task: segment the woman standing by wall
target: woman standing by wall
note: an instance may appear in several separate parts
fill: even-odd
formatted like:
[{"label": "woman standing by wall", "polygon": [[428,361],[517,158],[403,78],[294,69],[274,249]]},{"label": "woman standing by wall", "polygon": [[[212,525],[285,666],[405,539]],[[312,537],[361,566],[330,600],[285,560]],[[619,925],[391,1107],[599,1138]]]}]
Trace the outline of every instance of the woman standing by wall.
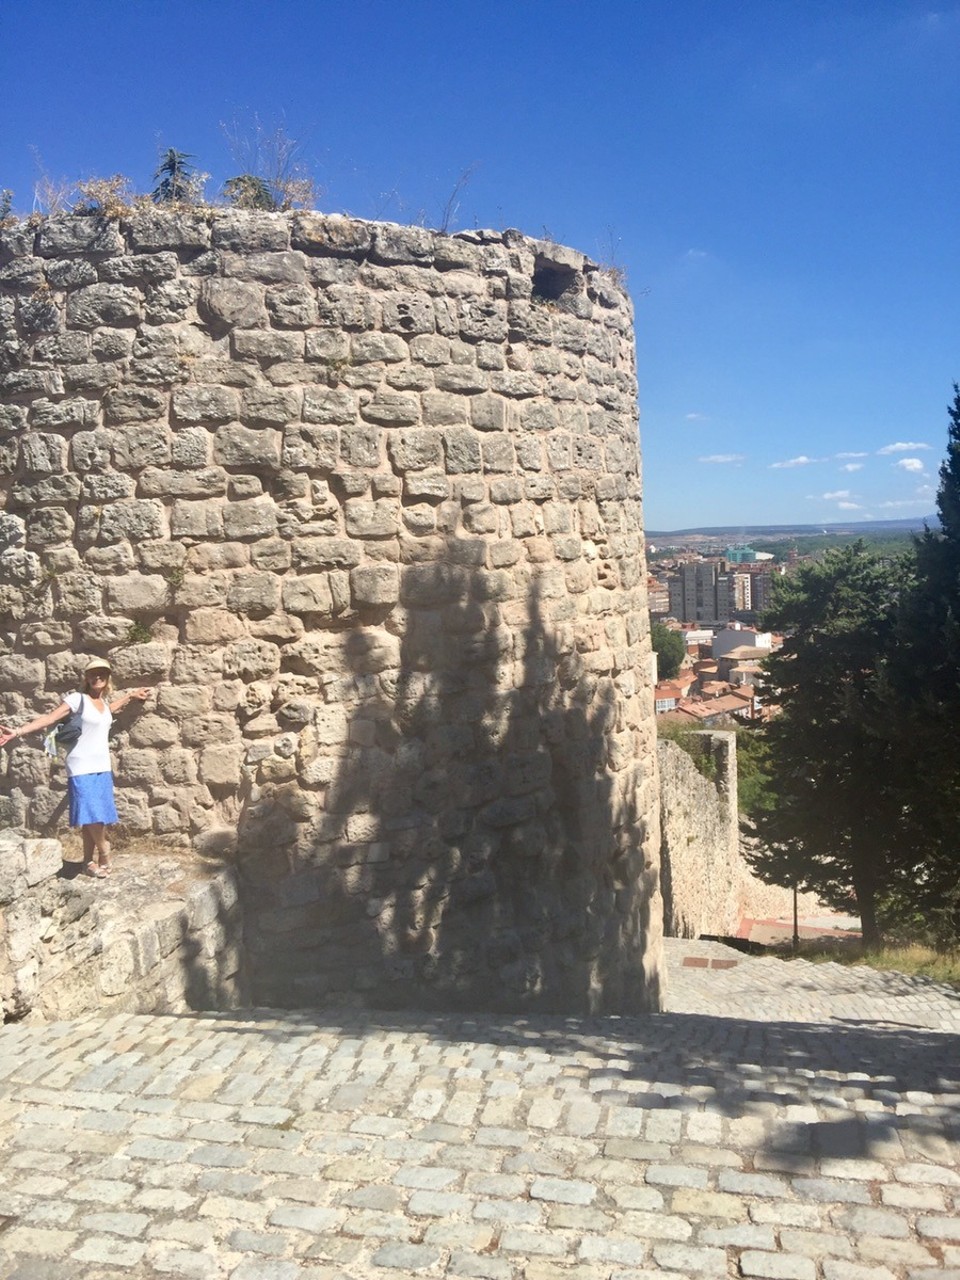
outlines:
[{"label": "woman standing by wall", "polygon": [[145,687],[127,691],[109,703],[111,666],[107,659],[93,659],[84,670],[83,691],[70,693],[54,711],[34,719],[16,729],[0,727],[0,747],[31,733],[49,729],[79,710],[82,716],[80,736],[68,751],[65,762],[68,777],[69,822],[71,826],[80,827],[83,841],[83,873],[97,879],[110,875],[111,868],[107,826],[117,821],[108,737],[114,713],[124,708],[133,699],[144,701],[151,692]]}]

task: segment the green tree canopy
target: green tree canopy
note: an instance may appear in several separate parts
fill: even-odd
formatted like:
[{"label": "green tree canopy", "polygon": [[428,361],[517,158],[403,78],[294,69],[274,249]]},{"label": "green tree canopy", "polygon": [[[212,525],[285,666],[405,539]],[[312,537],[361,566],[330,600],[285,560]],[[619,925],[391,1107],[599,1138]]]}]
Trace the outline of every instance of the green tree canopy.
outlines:
[{"label": "green tree canopy", "polygon": [[686,652],[686,645],[682,634],[669,629],[661,623],[655,621],[651,627],[651,643],[658,660],[658,679],[671,679],[677,675]]},{"label": "green tree canopy", "polygon": [[927,529],[904,556],[877,558],[862,544],[833,552],[779,581],[774,604],[763,623],[788,634],[783,650],[766,661],[767,673],[783,711],[763,729],[771,804],[753,814],[766,848],[752,859],[758,872],[772,883],[800,885],[837,904],[852,894],[858,904],[866,943],[878,943],[880,921],[922,923],[931,941],[949,944],[960,936],[960,755],[954,744],[960,716],[960,387],[954,384],[946,454],[939,473],[938,529]]},{"label": "green tree canopy", "polygon": [[919,854],[918,872],[909,894],[915,907],[929,918],[938,918],[937,932],[942,939],[960,934],[960,844],[957,833],[960,820],[960,755],[954,742],[960,717],[960,387],[954,384],[954,399],[948,407],[948,438],[946,454],[940,469],[937,503],[940,528],[926,531],[915,542],[916,578],[904,594],[891,666],[899,734],[900,788],[907,839]]},{"label": "green tree canopy", "polygon": [[877,897],[897,879],[898,839],[895,750],[885,726],[886,660],[893,632],[901,567],[871,555],[863,543],[835,551],[779,580],[764,625],[787,634],[783,648],[765,661],[766,678],[781,709],[764,730],[772,803],[754,814],[765,849],[754,856],[755,870],[771,883],[796,884],[838,904],[855,898],[867,945],[878,944]]}]

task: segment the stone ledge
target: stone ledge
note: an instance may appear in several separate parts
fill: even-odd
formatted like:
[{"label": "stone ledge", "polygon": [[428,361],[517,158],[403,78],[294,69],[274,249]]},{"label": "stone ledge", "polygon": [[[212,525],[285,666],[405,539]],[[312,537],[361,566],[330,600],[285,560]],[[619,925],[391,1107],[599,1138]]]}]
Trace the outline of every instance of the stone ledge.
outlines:
[{"label": "stone ledge", "polygon": [[30,839],[13,832],[0,833],[0,993],[4,1020],[42,1021],[72,1016],[98,1009],[127,1012],[181,1012],[188,1009],[235,1007],[241,999],[240,906],[232,867],[205,868],[190,855],[171,850],[160,855],[131,852],[114,856],[113,874],[104,880],[82,876],[79,862],[64,858],[59,841]]}]

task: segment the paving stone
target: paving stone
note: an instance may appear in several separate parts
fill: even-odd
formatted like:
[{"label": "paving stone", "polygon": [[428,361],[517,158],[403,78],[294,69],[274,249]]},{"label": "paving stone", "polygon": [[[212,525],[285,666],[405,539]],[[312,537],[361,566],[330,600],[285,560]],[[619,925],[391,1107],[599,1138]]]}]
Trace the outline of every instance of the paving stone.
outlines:
[{"label": "paving stone", "polygon": [[699,1233],[699,1238],[702,1243],[726,1248],[751,1249],[771,1251],[776,1249],[776,1238],[772,1227],[748,1223],[738,1224],[720,1227],[703,1227]]},{"label": "paving stone", "polygon": [[895,1274],[886,1267],[875,1264],[863,1265],[842,1260],[827,1258],[822,1261],[822,1271],[824,1280],[896,1280]]},{"label": "paving stone", "polygon": [[645,1241],[634,1239],[618,1239],[612,1236],[597,1236],[587,1235],[581,1240],[578,1256],[581,1260],[618,1263],[626,1265],[638,1265],[645,1262],[649,1255],[649,1246]]},{"label": "paving stone", "polygon": [[411,1166],[398,1169],[391,1180],[398,1186],[422,1190],[444,1190],[459,1182],[463,1175],[459,1170],[441,1167],[431,1167]]},{"label": "paving stone", "polygon": [[940,1247],[934,1242],[930,1247],[911,1239],[896,1239],[861,1236],[856,1241],[857,1256],[861,1260],[896,1266],[937,1266]]},{"label": "paving stone", "polygon": [[960,1243],[960,1216],[953,1217],[945,1216],[921,1216],[917,1218],[916,1227],[918,1233],[921,1237],[943,1243]]},{"label": "paving stone", "polygon": [[470,1280],[513,1280],[515,1273],[513,1265],[505,1259],[470,1252],[455,1252],[451,1255],[446,1275],[470,1278]]},{"label": "paving stone", "polygon": [[748,1277],[761,1277],[765,1280],[816,1280],[816,1264],[811,1258],[785,1253],[770,1253],[747,1250],[740,1255],[739,1266],[742,1275]]},{"label": "paving stone", "polygon": [[416,1216],[440,1217],[454,1214],[468,1216],[476,1203],[471,1197],[455,1192],[414,1191],[407,1203],[407,1212]]},{"label": "paving stone", "polygon": [[883,1204],[903,1209],[935,1210],[943,1210],[947,1207],[945,1193],[935,1186],[914,1186],[895,1183],[887,1183],[880,1187],[880,1196]]},{"label": "paving stone", "polygon": [[932,1164],[914,1163],[897,1164],[893,1170],[894,1177],[900,1182],[924,1185],[940,1185],[950,1188],[960,1188],[960,1172],[955,1168],[949,1166],[943,1167]]},{"label": "paving stone", "polygon": [[555,1201],[561,1203],[575,1205],[590,1205],[596,1196],[596,1188],[589,1183],[555,1178],[535,1178],[530,1185],[529,1194],[535,1200]]},{"label": "paving stone", "polygon": [[436,1266],[442,1258],[442,1252],[436,1248],[414,1244],[397,1243],[383,1246],[371,1258],[373,1265],[386,1268],[403,1269],[409,1271],[420,1271]]},{"label": "paving stone", "polygon": [[474,1205],[473,1216],[479,1221],[488,1221],[505,1224],[537,1225],[543,1221],[544,1210],[540,1205],[523,1200],[506,1200],[493,1198],[479,1201]]},{"label": "paving stone", "polygon": [[300,1275],[300,1269],[299,1264],[295,1262],[259,1258],[242,1262],[229,1273],[229,1280],[297,1280]]},{"label": "paving stone", "polygon": [[727,1277],[727,1250],[686,1244],[655,1243],[652,1250],[654,1259],[661,1267],[670,1270],[681,1270],[705,1277]]},{"label": "paving stone", "polygon": [[743,1197],[721,1192],[694,1190],[682,1187],[673,1192],[670,1201],[670,1207],[673,1214],[680,1217],[701,1217],[731,1219],[743,1219],[747,1212],[747,1200]]},{"label": "paving stone", "polygon": [[[234,1273],[263,1280],[364,1280],[372,1273],[474,1275],[485,1280],[647,1280],[655,1275],[720,1276],[720,1256],[774,1269],[769,1280],[792,1280],[818,1262],[824,1280],[932,1280],[960,1269],[960,1139],[957,1035],[932,1029],[870,1025],[862,1018],[831,1036],[818,1024],[761,1018],[783,1006],[779,962],[745,960],[710,977],[751,991],[751,1016],[719,1017],[714,992],[695,1017],[672,1012],[645,1019],[526,1019],[520,1036],[514,1020],[434,1015],[316,1015],[254,1011],[180,1019],[94,1016],[55,1027],[11,1025],[0,1042],[0,1216],[1,1275],[26,1265],[45,1280],[98,1280],[128,1247],[141,1253],[126,1272],[226,1280]],[[152,1078],[167,1092],[144,1093]]]},{"label": "paving stone", "polygon": [[904,1218],[892,1210],[869,1207],[832,1211],[831,1218],[834,1224],[855,1234],[904,1238],[910,1234],[909,1228]]},{"label": "paving stone", "polygon": [[97,1231],[123,1237],[136,1238],[143,1235],[150,1223],[150,1218],[147,1214],[114,1212],[100,1212],[86,1215],[80,1219],[79,1226],[84,1229]]},{"label": "paving stone", "polygon": [[150,1265],[154,1271],[162,1275],[172,1275],[181,1280],[218,1280],[224,1274],[215,1254],[179,1249],[164,1249],[153,1253],[149,1257]]},{"label": "paving stone", "polygon": [[[850,1236],[831,1233],[823,1231],[803,1231],[784,1227],[780,1232],[780,1244],[787,1253],[799,1254],[815,1260],[825,1255],[849,1259],[854,1259],[854,1246]],[[889,1246],[893,1243],[888,1239],[885,1243]]]},{"label": "paving stone", "polygon": [[226,1237],[226,1243],[229,1249],[239,1254],[251,1254],[279,1257],[288,1251],[286,1237],[262,1232],[255,1232],[245,1228],[239,1228],[228,1233]]},{"label": "paving stone", "polygon": [[128,1241],[119,1241],[110,1236],[100,1237],[95,1236],[86,1238],[80,1247],[73,1251],[71,1256],[81,1262],[99,1263],[105,1266],[129,1268],[137,1265],[142,1259],[147,1248],[143,1243]]},{"label": "paving stone", "polygon": [[851,1203],[868,1205],[873,1201],[869,1187],[863,1183],[821,1179],[798,1178],[793,1180],[793,1189],[800,1196],[822,1202]]},{"label": "paving stone", "polygon": [[446,1249],[464,1249],[475,1252],[491,1249],[499,1234],[499,1228],[494,1224],[460,1221],[462,1220],[443,1220],[430,1223],[423,1233],[422,1243],[437,1245]]},{"label": "paving stone", "polygon": [[341,1224],[345,1216],[343,1209],[325,1207],[307,1206],[282,1206],[270,1211],[268,1219],[269,1225],[292,1228],[315,1233],[334,1230]]}]

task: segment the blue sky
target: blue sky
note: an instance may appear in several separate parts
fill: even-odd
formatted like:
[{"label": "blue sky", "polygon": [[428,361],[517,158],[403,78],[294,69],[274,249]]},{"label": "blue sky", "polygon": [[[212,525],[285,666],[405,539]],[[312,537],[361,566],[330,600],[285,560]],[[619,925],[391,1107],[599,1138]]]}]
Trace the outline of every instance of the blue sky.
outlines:
[{"label": "blue sky", "polygon": [[456,226],[509,227],[551,237],[624,269],[635,300],[647,528],[898,518],[932,513],[953,382],[960,379],[960,74],[960,3],[933,5],[877,0],[501,0],[95,0],[4,0],[0,10],[0,186],[14,189],[16,210],[29,213],[40,168],[53,180],[123,173],[147,191],[161,146],[191,152],[210,175],[209,196],[237,169],[221,125],[284,124],[323,189],[321,208],[436,225],[460,175],[471,170],[457,201]]}]

